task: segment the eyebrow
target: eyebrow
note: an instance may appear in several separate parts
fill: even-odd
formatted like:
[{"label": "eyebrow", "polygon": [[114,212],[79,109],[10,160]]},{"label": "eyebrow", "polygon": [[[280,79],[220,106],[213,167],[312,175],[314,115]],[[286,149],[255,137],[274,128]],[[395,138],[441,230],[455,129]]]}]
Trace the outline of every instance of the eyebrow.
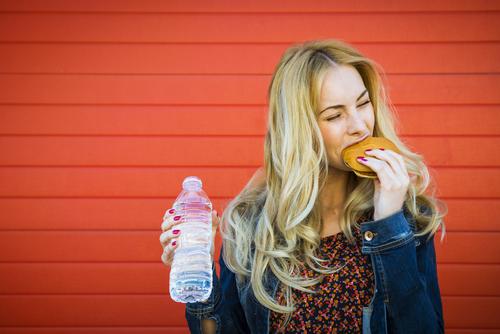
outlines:
[{"label": "eyebrow", "polygon": [[[334,108],[332,109],[337,109],[343,107],[343,105],[336,105],[334,106],[330,106],[321,111],[320,114],[327,110],[327,109]],[[356,100],[356,102],[360,100],[367,92],[366,88],[365,91],[362,93],[361,94]]]}]

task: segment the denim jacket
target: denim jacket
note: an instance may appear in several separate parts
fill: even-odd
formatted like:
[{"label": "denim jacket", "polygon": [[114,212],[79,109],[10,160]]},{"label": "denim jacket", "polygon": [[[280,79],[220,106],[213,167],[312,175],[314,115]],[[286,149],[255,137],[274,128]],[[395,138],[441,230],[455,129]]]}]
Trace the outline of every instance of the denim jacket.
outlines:
[{"label": "denim jacket", "polygon": [[[444,324],[434,245],[434,235],[427,241],[428,235],[415,237],[416,226],[415,221],[405,206],[397,212],[380,220],[363,222],[360,225],[363,238],[361,252],[370,256],[375,279],[374,295],[369,305],[362,309],[362,333],[408,333],[444,333]],[[270,310],[259,303],[253,293],[250,283],[240,283],[224,263],[221,250],[219,260],[221,277],[219,281],[213,264],[213,287],[211,295],[206,302],[186,303],[185,315],[191,333],[201,333],[201,319],[214,319],[216,323],[216,333],[270,333]],[[275,296],[279,281],[269,269],[266,273],[265,289],[271,296]]]}]

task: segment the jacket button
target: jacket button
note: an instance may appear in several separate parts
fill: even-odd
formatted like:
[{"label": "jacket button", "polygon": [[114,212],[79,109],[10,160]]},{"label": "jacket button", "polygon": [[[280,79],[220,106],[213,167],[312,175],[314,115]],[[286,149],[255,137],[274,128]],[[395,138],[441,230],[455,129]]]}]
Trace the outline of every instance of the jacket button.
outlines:
[{"label": "jacket button", "polygon": [[372,240],[374,236],[373,232],[369,231],[366,231],[364,234],[364,236],[365,240],[370,241]]}]

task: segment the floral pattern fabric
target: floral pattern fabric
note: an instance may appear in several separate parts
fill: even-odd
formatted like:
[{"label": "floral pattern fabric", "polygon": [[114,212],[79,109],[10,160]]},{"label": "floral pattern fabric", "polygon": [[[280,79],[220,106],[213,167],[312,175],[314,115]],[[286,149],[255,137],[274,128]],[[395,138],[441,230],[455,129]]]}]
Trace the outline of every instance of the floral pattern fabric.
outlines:
[{"label": "floral pattern fabric", "polygon": [[[351,244],[342,232],[321,238],[319,249],[321,258],[328,259],[328,267],[343,267],[337,272],[324,276],[324,280],[314,286],[308,288],[318,293],[313,294],[292,289],[293,298],[296,308],[287,326],[283,328],[285,314],[270,311],[270,328],[273,333],[362,333],[362,306],[368,306],[374,294],[374,276],[369,255],[361,254],[361,247],[362,242],[360,230],[353,226],[352,230],[356,240],[356,244]],[[283,287],[281,283],[275,296],[281,305],[286,305],[283,294]],[[301,274],[312,278],[316,274],[311,269],[305,268]]]}]

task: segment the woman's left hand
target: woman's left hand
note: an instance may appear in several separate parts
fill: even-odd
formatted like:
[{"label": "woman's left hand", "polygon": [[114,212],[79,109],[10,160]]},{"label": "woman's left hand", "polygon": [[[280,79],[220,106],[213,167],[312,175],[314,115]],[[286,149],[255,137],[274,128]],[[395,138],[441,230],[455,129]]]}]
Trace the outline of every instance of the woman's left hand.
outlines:
[{"label": "woman's left hand", "polygon": [[372,149],[365,151],[365,155],[371,155],[367,157],[365,162],[358,158],[357,161],[371,168],[377,175],[379,179],[375,179],[374,204],[374,220],[382,219],[393,214],[401,209],[405,200],[410,183],[410,179],[403,159],[401,155],[391,150]]}]

